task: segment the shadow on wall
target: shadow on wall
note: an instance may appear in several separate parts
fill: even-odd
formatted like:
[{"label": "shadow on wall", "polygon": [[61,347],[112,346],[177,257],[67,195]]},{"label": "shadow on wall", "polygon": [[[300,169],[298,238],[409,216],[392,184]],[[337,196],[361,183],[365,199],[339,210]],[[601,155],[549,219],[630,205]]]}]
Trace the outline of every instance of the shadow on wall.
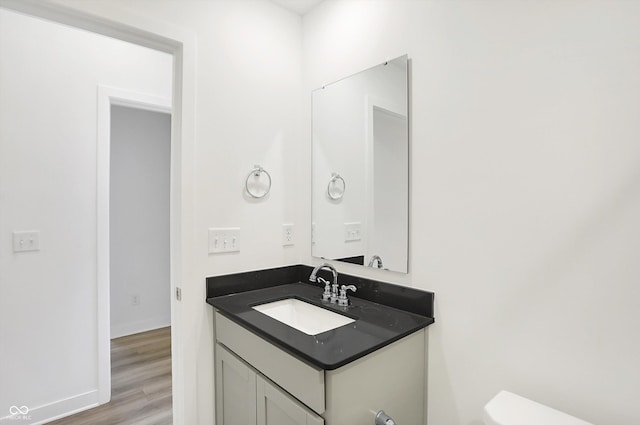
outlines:
[{"label": "shadow on wall", "polygon": [[[442,330],[443,324],[439,315],[437,322],[429,328],[428,335],[428,380],[429,384],[427,390],[427,406],[428,418],[427,423],[439,424],[438,418],[431,418],[433,411],[430,407],[430,403],[433,399],[432,394],[437,391],[438,399],[439,411],[454,413],[458,413],[459,409],[455,402],[455,398],[452,383],[451,375],[447,366],[447,360],[443,350],[442,337]],[[457,415],[452,423],[460,423],[460,417]],[[438,299],[436,296],[435,305],[435,311],[438,311]],[[432,383],[437,383],[437,386]]]}]

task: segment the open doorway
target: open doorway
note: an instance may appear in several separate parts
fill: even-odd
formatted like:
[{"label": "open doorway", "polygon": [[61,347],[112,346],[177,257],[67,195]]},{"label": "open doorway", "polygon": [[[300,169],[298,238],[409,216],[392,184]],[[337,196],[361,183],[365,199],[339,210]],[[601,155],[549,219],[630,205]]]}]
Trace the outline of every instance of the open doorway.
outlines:
[{"label": "open doorway", "polygon": [[[104,90],[96,90],[96,84],[116,85],[169,98],[166,107],[172,110],[171,167],[171,285],[170,294],[179,292],[179,286],[191,281],[186,264],[191,257],[182,248],[192,246],[193,234],[182,230],[192,228],[193,193],[182,190],[190,183],[193,160],[193,117],[195,61],[195,39],[192,34],[169,25],[108,13],[102,18],[57,5],[23,1],[0,0],[3,63],[12,64],[2,69],[0,85],[7,101],[1,104],[4,131],[0,138],[2,157],[12,177],[1,181],[19,188],[2,194],[16,194],[20,199],[5,199],[18,223],[6,220],[3,208],[3,235],[12,235],[5,229],[35,229],[41,233],[41,249],[27,255],[2,257],[12,262],[11,275],[4,266],[0,284],[10,309],[4,308],[0,333],[7,335],[28,335],[21,344],[11,344],[13,350],[4,352],[3,389],[0,393],[0,406],[26,405],[33,421],[43,423],[105,403],[111,397],[109,304],[101,301],[110,297],[108,243],[108,182],[105,195],[104,176],[108,177],[108,164],[100,160],[110,145],[99,140],[96,146],[96,93],[101,104],[107,98],[107,112],[118,96],[103,96]],[[179,422],[196,412],[194,397],[188,399],[189,407],[185,409],[185,350],[181,338],[185,320],[179,299],[171,296],[171,352],[174,419]],[[162,66],[130,71],[139,62],[156,64],[156,57]],[[114,40],[124,41],[113,56],[110,44]],[[43,373],[56,385],[42,385]],[[150,78],[151,73],[164,72],[162,79]],[[83,41],[76,41],[76,34],[84,35]],[[30,208],[26,215],[22,203]]]},{"label": "open doorway", "polygon": [[111,104],[110,133],[110,266],[111,404],[118,407],[126,399],[128,407],[139,403],[139,408],[127,409],[126,417],[130,420],[145,421],[168,425],[172,423],[171,345],[170,234],[170,201],[171,117],[170,113]]},{"label": "open doorway", "polygon": [[101,403],[113,402],[100,407],[108,411],[121,395],[131,401],[130,392],[139,395],[140,401],[149,405],[144,415],[157,416],[171,423],[172,416],[171,299],[170,267],[171,137],[171,100],[114,88],[101,86],[98,91],[98,225],[100,237],[98,241],[98,255],[101,265],[98,282],[99,362],[99,387]]},{"label": "open doorway", "polygon": [[109,225],[110,239],[110,329],[111,339],[166,327],[171,325],[169,222],[171,115],[167,113],[117,105],[111,105],[110,190]]},{"label": "open doorway", "polygon": [[406,270],[406,256],[403,250],[393,248],[406,246],[408,238],[408,215],[407,194],[409,193],[407,167],[408,150],[407,137],[407,116],[379,106],[374,105],[372,111],[373,125],[371,153],[373,157],[372,174],[372,206],[368,220],[370,227],[368,250],[368,258],[375,254],[383,259],[385,268],[392,270]]}]

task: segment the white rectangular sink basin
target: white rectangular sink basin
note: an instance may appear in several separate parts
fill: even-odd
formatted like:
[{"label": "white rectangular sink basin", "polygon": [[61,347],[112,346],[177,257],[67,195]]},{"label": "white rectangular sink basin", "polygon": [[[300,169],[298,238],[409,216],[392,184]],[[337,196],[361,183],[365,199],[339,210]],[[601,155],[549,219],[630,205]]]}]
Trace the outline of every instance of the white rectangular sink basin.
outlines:
[{"label": "white rectangular sink basin", "polygon": [[252,307],[252,308],[285,324],[309,335],[316,335],[346,325],[355,321],[350,318],[342,315],[300,300],[293,298],[289,298]]}]

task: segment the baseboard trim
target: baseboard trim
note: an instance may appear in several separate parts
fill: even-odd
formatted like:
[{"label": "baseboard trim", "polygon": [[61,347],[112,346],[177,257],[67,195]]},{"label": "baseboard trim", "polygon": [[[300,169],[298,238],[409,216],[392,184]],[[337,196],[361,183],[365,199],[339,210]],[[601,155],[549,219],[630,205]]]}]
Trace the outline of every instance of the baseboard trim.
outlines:
[{"label": "baseboard trim", "polygon": [[81,394],[47,404],[33,408],[29,408],[27,413],[24,415],[21,414],[0,418],[0,422],[7,423],[28,423],[32,425],[40,425],[98,406],[98,391],[94,390]]},{"label": "baseboard trim", "polygon": [[170,316],[157,317],[123,324],[112,324],[111,329],[111,339],[130,335],[138,333],[152,330],[170,326],[171,324],[171,320]]}]

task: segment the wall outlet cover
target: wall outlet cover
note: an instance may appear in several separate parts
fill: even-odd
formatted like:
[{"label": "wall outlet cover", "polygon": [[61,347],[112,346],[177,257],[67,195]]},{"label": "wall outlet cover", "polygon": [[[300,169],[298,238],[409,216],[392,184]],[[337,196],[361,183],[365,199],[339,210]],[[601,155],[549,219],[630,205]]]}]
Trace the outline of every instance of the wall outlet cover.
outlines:
[{"label": "wall outlet cover", "polygon": [[292,224],[283,224],[282,227],[282,245],[285,246],[290,246],[295,244],[294,231],[294,225]]}]

